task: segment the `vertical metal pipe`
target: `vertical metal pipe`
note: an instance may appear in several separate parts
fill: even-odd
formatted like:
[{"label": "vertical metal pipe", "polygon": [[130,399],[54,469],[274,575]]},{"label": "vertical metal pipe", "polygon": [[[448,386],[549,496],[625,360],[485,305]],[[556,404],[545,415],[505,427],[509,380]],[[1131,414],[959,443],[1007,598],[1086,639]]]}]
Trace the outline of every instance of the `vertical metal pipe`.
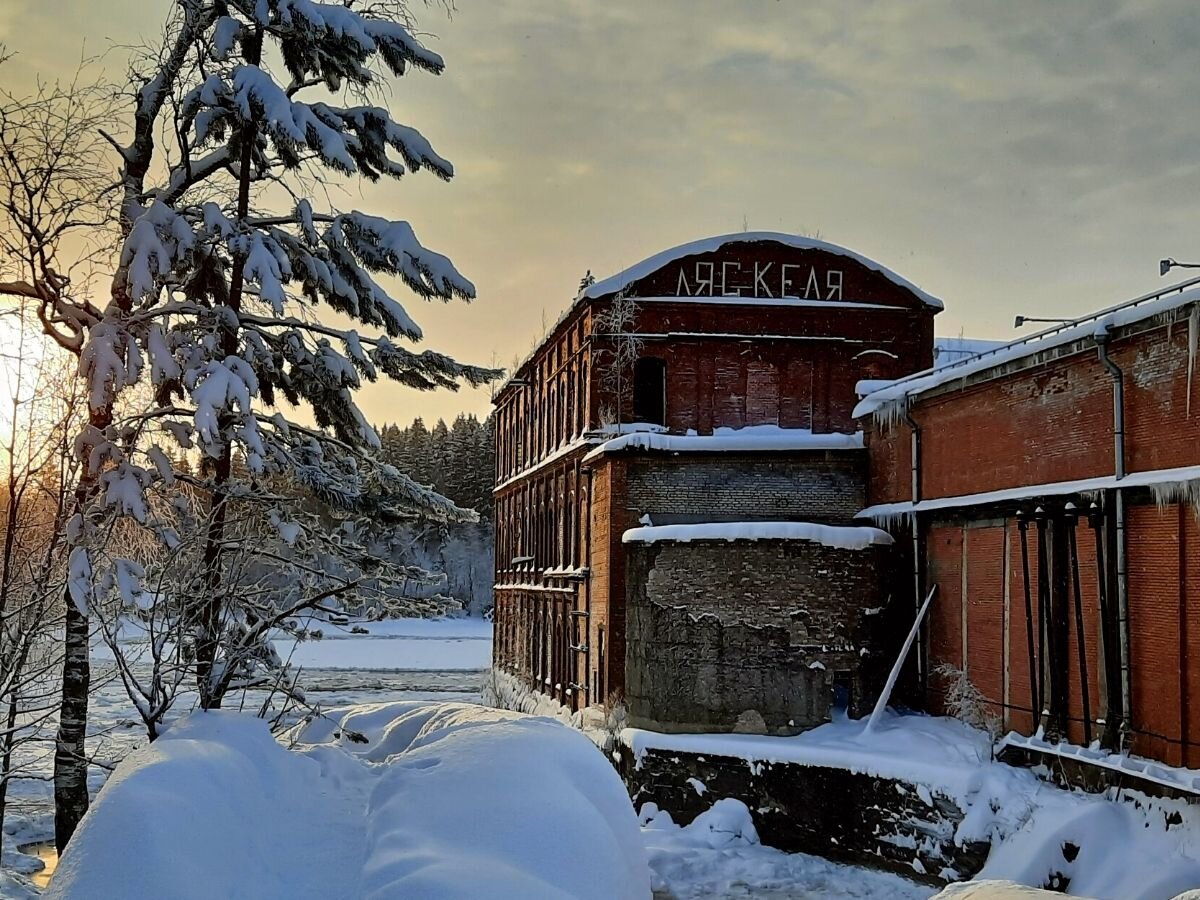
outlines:
[{"label": "vertical metal pipe", "polygon": [[1035,731],[1041,707],[1039,684],[1040,671],[1037,665],[1033,612],[1031,594],[1028,546],[1028,515],[1023,509],[1017,512],[1018,531],[1020,536],[1026,621],[1029,676],[1031,699],[1031,720]]},{"label": "vertical metal pipe", "polygon": [[[920,604],[923,592],[920,544],[919,518],[916,508],[921,498],[920,460],[921,454],[920,428],[907,410],[904,418],[910,429],[910,469],[912,502],[911,533],[913,564],[913,595],[915,604]],[[916,654],[917,673],[919,689],[924,693],[927,684],[926,657],[926,643],[923,638],[919,643]]]},{"label": "vertical metal pipe", "polygon": [[[1037,528],[1038,569],[1038,617],[1039,629],[1042,639],[1039,646],[1038,661],[1039,673],[1046,673],[1046,655],[1051,661],[1051,668],[1055,657],[1054,636],[1049,617],[1049,575],[1047,537],[1046,527],[1047,517],[1044,509],[1039,506],[1034,510],[1034,517]],[[1042,707],[1040,711],[1039,724],[1048,719],[1051,708],[1055,705],[1052,697],[1053,683],[1051,679],[1043,677],[1041,695]]]},{"label": "vertical metal pipe", "polygon": [[1103,649],[1105,688],[1105,715],[1103,719],[1097,719],[1097,724],[1103,724],[1106,729],[1115,705],[1114,696],[1118,679],[1113,677],[1113,663],[1118,655],[1113,645],[1112,620],[1108,590],[1108,586],[1104,532],[1104,516],[1099,504],[1094,502],[1089,507],[1088,520],[1094,534],[1096,560],[1098,595],[1098,607],[1101,625],[1101,645]]},{"label": "vertical metal pipe", "polygon": [[[1118,483],[1115,489],[1116,562],[1118,631],[1121,679],[1122,710],[1120,733],[1122,747],[1131,730],[1131,685],[1128,610],[1128,583],[1125,524],[1125,499],[1122,486]],[[1113,426],[1115,478],[1118,482],[1125,477],[1125,428],[1123,372],[1111,359],[1108,353],[1109,334],[1102,333],[1095,336],[1099,359],[1113,378]]]},{"label": "vertical metal pipe", "polygon": [[1090,745],[1092,741],[1090,696],[1083,610],[1076,530],[1078,518],[1077,509],[1071,502],[1066,505],[1066,522],[1068,534],[1070,561],[1074,599],[1074,611],[1083,716],[1084,745]]}]

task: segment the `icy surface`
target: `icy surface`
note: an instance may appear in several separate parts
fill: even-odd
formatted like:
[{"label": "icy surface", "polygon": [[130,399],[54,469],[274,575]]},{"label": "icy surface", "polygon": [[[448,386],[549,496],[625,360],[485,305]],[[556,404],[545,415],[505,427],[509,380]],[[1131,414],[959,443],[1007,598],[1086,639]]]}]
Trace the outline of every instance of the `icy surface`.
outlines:
[{"label": "icy surface", "polygon": [[290,638],[280,638],[274,643],[282,658],[290,657],[291,665],[308,669],[363,669],[376,671],[425,670],[485,670],[491,666],[492,623],[479,618],[437,619],[397,619],[359,624],[368,634],[353,634],[343,628],[323,626],[323,639],[301,643],[292,650],[293,642]]},{"label": "icy surface", "polygon": [[815,433],[807,429],[791,429],[770,425],[759,425],[739,429],[717,428],[712,435],[676,435],[646,431],[623,434],[607,441],[593,449],[585,458],[585,462],[605,453],[632,449],[677,452],[781,451],[822,450],[861,450],[864,446],[862,433],[845,434],[837,433]]},{"label": "icy surface", "polygon": [[757,521],[666,525],[638,527],[625,531],[622,539],[624,543],[669,541],[718,540],[732,541],[753,540],[795,540],[817,542],[829,547],[851,550],[862,550],[874,545],[891,545],[894,539],[886,532],[876,528],[833,526],[801,522],[761,522]]},{"label": "icy surface", "polygon": [[693,255],[713,252],[730,243],[774,242],[797,249],[822,251],[849,258],[881,274],[895,284],[912,292],[925,304],[939,310],[943,308],[942,301],[917,287],[891,270],[872,260],[842,246],[803,236],[774,232],[742,232],[705,238],[662,251],[610,277],[592,284],[581,293],[581,298],[592,299],[617,293],[630,284],[648,276],[674,261]]}]

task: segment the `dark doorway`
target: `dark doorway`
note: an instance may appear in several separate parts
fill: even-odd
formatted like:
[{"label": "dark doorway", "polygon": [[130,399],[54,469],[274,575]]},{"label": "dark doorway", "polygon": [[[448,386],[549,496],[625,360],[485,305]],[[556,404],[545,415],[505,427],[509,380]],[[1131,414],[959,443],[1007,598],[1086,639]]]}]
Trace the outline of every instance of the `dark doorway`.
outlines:
[{"label": "dark doorway", "polygon": [[635,421],[660,425],[665,425],[666,413],[666,363],[663,359],[651,357],[643,357],[636,360],[633,375],[633,417]]}]

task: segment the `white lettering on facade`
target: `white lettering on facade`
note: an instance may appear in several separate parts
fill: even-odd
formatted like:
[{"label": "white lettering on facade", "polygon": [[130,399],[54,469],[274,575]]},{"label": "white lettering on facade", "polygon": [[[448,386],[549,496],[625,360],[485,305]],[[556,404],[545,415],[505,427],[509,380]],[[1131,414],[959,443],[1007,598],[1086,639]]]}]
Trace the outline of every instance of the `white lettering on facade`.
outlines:
[{"label": "white lettering on facade", "polygon": [[802,267],[792,264],[781,264],[781,284],[780,297],[785,297],[789,296],[789,288],[791,284],[791,279],[789,275],[789,269],[796,270]]},{"label": "white lettering on facade", "polygon": [[756,262],[754,265],[754,275],[753,296],[771,298],[773,296],[765,280],[765,276],[772,265],[769,261],[763,265],[760,271],[760,265]]},{"label": "white lettering on facade", "polygon": [[[813,300],[839,301],[844,299],[844,270],[824,269],[824,286],[822,286],[822,273],[815,267],[809,267],[799,264],[779,263],[779,292],[774,293],[767,278],[776,262],[753,262],[753,279],[740,261],[724,261],[720,264],[719,281],[715,262],[696,262],[691,281],[684,267],[679,270],[675,296],[683,297],[696,296],[752,297],[761,299],[794,298]],[[800,293],[800,277],[804,277],[804,290]]]},{"label": "white lettering on facade", "polygon": [[804,299],[821,299],[821,294],[820,287],[817,278],[815,268],[809,270],[809,274],[805,289]]},{"label": "white lettering on facade", "polygon": [[679,277],[676,292],[676,296],[686,297],[691,295],[690,294],[684,270],[681,266],[679,273]]},{"label": "white lettering on facade", "polygon": [[729,283],[728,272],[731,267],[737,271],[741,269],[740,263],[732,262],[722,262],[721,267],[721,292],[722,296],[741,296],[741,287],[729,288]]},{"label": "white lettering on facade", "polygon": [[842,270],[828,270],[826,279],[827,289],[826,300],[842,300],[843,274]]}]

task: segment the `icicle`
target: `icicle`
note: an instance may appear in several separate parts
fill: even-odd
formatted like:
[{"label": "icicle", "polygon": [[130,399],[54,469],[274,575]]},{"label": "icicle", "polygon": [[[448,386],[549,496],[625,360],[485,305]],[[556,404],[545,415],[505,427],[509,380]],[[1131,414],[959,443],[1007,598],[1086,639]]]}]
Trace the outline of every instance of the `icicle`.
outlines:
[{"label": "icicle", "polygon": [[1193,305],[1188,322],[1188,363],[1186,389],[1187,393],[1186,405],[1187,415],[1190,419],[1190,413],[1193,378],[1198,345],[1200,341],[1200,305]]}]

